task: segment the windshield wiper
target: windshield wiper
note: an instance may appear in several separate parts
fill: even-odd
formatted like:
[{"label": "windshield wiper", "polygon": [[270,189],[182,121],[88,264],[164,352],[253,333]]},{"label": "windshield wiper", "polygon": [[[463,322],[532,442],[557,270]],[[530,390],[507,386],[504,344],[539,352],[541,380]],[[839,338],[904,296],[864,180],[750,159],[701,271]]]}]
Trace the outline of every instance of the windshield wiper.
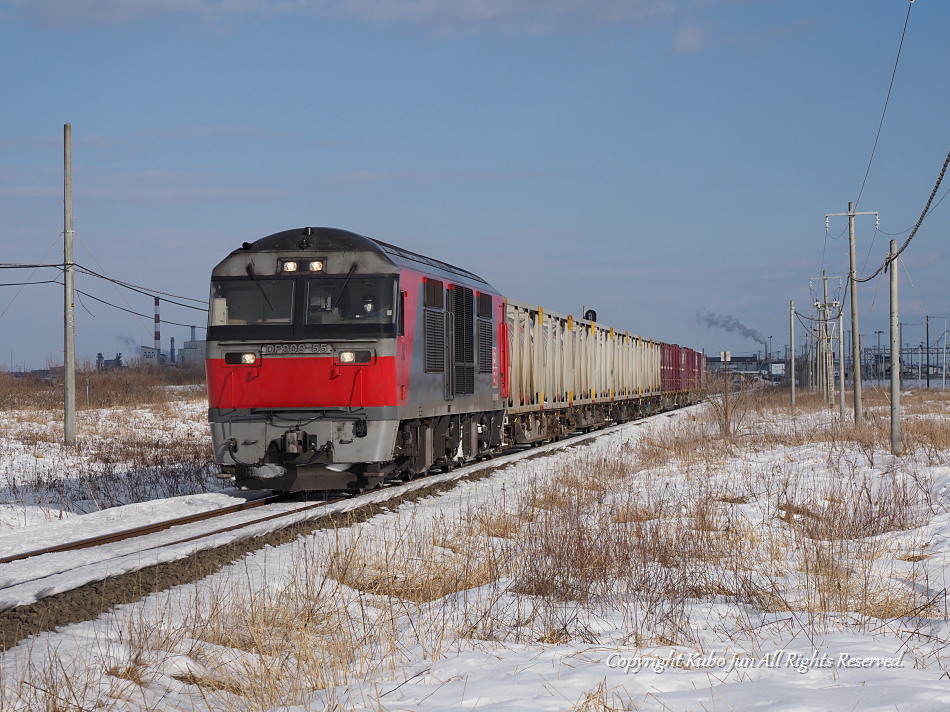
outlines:
[{"label": "windshield wiper", "polygon": [[350,268],[345,278],[342,286],[336,298],[333,302],[335,306],[339,301],[345,291],[348,284],[357,266],[355,261]]},{"label": "windshield wiper", "polygon": [[260,291],[264,299],[271,311],[274,311],[274,308],[253,269],[253,264],[249,263],[246,267],[246,271],[250,277],[254,280],[254,282]]}]

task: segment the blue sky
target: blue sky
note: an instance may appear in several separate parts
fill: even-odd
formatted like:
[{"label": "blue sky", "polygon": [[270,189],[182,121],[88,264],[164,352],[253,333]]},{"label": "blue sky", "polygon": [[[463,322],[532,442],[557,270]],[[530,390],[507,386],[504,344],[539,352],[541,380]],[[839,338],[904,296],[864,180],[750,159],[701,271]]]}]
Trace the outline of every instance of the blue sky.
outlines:
[{"label": "blue sky", "polygon": [[[602,322],[645,336],[716,352],[750,353],[762,348],[754,339],[701,323],[700,314],[730,315],[785,353],[790,298],[805,312],[819,290],[818,275],[847,276],[846,218],[832,218],[827,237],[823,217],[861,196],[857,210],[880,210],[880,233],[871,217],[857,219],[859,273],[868,275],[884,257],[889,235],[912,228],[929,197],[950,145],[946,67],[950,66],[950,2],[917,0],[912,8],[892,95],[866,185],[861,192],[907,12],[907,0],[102,0],[0,0],[0,44],[4,105],[0,118],[0,263],[61,262],[63,123],[72,124],[76,262],[117,279],[203,300],[211,267],[240,243],[291,227],[314,225],[348,229],[458,264],[482,275],[510,298],[571,314],[593,306]],[[930,214],[902,258],[901,289],[905,343],[921,341],[923,314],[932,314],[931,341],[938,339],[950,307],[946,257],[949,199]],[[45,284],[0,288],[0,364],[37,367],[62,360],[62,287]],[[140,319],[86,298],[76,308],[79,356],[133,354],[135,344],[152,342],[152,299],[82,275],[77,288],[148,316]],[[861,327],[870,345],[887,325],[887,284],[879,280],[860,287]],[[0,283],[56,278],[55,270],[1,270]],[[162,319],[201,326],[203,314],[165,304]],[[163,342],[186,340],[188,328],[164,325]]]}]

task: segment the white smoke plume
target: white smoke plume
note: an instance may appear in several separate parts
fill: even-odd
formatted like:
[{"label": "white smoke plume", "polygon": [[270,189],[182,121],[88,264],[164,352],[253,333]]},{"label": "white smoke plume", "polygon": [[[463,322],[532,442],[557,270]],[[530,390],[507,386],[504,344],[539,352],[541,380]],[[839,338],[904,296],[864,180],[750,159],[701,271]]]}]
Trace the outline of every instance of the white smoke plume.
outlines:
[{"label": "white smoke plume", "polygon": [[711,328],[721,328],[727,331],[737,333],[762,345],[766,351],[768,347],[768,341],[756,330],[746,326],[733,316],[727,315],[720,315],[706,311],[697,312],[697,323],[704,325]]}]

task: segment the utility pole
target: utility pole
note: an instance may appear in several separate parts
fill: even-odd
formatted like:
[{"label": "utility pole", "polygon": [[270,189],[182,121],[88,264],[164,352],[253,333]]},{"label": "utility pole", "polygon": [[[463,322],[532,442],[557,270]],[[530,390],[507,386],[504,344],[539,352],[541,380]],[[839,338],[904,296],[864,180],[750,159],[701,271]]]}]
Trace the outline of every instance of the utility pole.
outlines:
[{"label": "utility pole", "polygon": [[823,286],[823,295],[824,301],[823,306],[822,337],[825,344],[824,355],[824,374],[826,381],[823,387],[826,392],[829,405],[833,403],[834,399],[833,354],[833,347],[831,342],[828,322],[830,305],[828,299],[828,284],[826,271],[823,270],[822,274]]},{"label": "utility pole", "polygon": [[795,407],[795,390],[796,386],[795,351],[794,318],[795,316],[794,301],[790,301],[790,348],[791,358],[790,362],[791,404],[793,412]]},{"label": "utility pole", "polygon": [[76,438],[75,394],[75,347],[74,324],[74,268],[73,245],[72,180],[71,125],[65,123],[64,128],[64,442],[68,445],[75,444]]},{"label": "utility pole", "polygon": [[846,403],[845,396],[844,369],[844,350],[843,313],[839,310],[838,321],[838,325],[839,383],[840,398],[839,407],[840,419],[842,424],[844,423]]},{"label": "utility pole", "polygon": [[877,352],[875,360],[875,368],[879,389],[881,386],[881,366],[883,361],[880,340],[881,336],[884,332],[881,330],[876,330],[874,333],[878,335]]},{"label": "utility pole", "polygon": [[[891,431],[891,452],[895,455],[900,454],[900,427],[899,423],[900,403],[900,327],[898,313],[898,266],[895,258],[890,263],[890,357],[891,377],[890,381]],[[889,256],[896,256],[897,251],[896,240],[890,240]]]},{"label": "utility pole", "polygon": [[[898,346],[899,364],[902,371],[903,354],[902,329],[903,325],[899,322],[898,325]],[[902,372],[900,378],[902,386]],[[896,269],[896,266],[892,266],[892,268]]]},{"label": "utility pole", "polygon": [[722,351],[721,356],[724,369],[724,434],[727,441],[730,437],[729,404],[729,362],[731,358],[730,352]]},{"label": "utility pole", "polygon": [[926,326],[925,331],[926,357],[926,365],[927,373],[926,377],[927,389],[930,390],[930,351],[929,328],[929,316],[925,316],[925,322]]},{"label": "utility pole", "polygon": [[854,418],[856,426],[864,423],[862,400],[860,334],[858,314],[856,255],[854,219],[856,215],[879,215],[876,211],[855,213],[853,201],[848,203],[848,213],[836,213],[826,214],[826,229],[829,217],[847,215],[849,224],[849,251],[850,263],[849,284],[851,291],[852,370],[854,393]]},{"label": "utility pole", "polygon": [[818,353],[818,370],[822,393],[829,405],[833,405],[835,396],[834,371],[834,349],[831,336],[830,317],[831,309],[841,305],[838,301],[830,302],[828,296],[828,277],[826,271],[822,271],[821,279],[823,283],[823,302],[816,301],[814,305],[819,312],[818,333],[819,348]]}]

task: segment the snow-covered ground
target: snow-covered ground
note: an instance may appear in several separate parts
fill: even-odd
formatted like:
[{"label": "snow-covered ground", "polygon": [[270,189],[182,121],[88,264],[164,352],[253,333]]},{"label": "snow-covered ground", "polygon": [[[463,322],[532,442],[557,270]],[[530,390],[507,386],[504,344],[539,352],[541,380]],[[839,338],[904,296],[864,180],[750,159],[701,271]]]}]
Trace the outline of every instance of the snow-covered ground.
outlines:
[{"label": "snow-covered ground", "polygon": [[182,392],[181,400],[129,409],[123,408],[80,410],[77,414],[77,445],[71,448],[63,447],[62,413],[28,409],[0,412],[0,531],[56,521],[125,504],[150,501],[160,498],[220,490],[223,486],[211,476],[211,458],[207,419],[207,401],[194,398],[193,388]]},{"label": "snow-covered ground", "polygon": [[[835,412],[771,413],[764,422],[748,416],[732,444],[721,441],[713,424],[696,408],[615,428],[589,444],[513,463],[437,497],[420,499],[350,528],[320,530],[291,544],[259,551],[198,584],[178,587],[61,631],[37,636],[3,653],[0,709],[265,710],[300,712],[307,710],[944,710],[950,708],[950,628],[946,590],[950,552],[950,454],[937,435],[899,458],[860,436],[828,435]],[[31,537],[44,531],[19,509],[5,522]],[[950,429],[946,400],[916,418]]]}]

